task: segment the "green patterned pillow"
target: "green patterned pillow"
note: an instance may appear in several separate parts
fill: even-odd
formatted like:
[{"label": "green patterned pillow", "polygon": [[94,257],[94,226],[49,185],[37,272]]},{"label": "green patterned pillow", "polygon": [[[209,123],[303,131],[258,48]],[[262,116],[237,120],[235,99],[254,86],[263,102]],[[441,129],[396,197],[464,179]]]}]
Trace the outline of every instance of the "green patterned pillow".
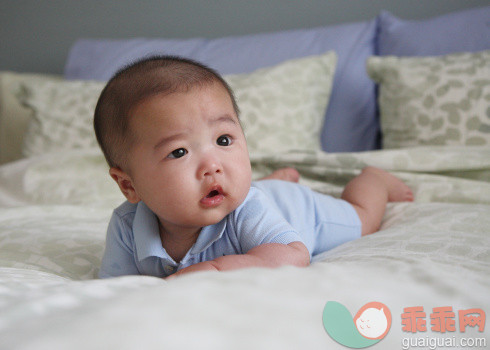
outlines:
[{"label": "green patterned pillow", "polygon": [[31,118],[28,124],[23,145],[23,154],[28,157],[70,149],[83,149],[97,147],[97,143],[93,127],[93,115],[98,98],[105,84],[101,82],[87,81],[48,81],[31,81],[21,85],[21,90],[18,96],[20,102],[32,110]]},{"label": "green patterned pillow", "polygon": [[[330,94],[336,63],[336,56],[333,51],[322,55],[308,57],[284,62],[276,66],[261,69],[249,74],[224,76],[234,90],[241,112],[241,121],[245,131],[251,152],[267,152],[276,153],[296,149],[320,150],[320,131]],[[27,156],[33,156],[68,149],[98,147],[92,127],[93,113],[99,94],[106,83],[91,81],[31,81],[21,86],[20,101],[33,111],[24,140],[23,154]]]},{"label": "green patterned pillow", "polygon": [[336,56],[334,52],[330,52],[324,55],[314,56],[288,61],[273,67],[260,69],[250,74],[230,75],[224,77],[234,90],[241,113],[241,120],[247,139],[249,150],[255,152],[279,153],[294,149],[321,150],[320,135],[322,125],[330,94],[336,63]]},{"label": "green patterned pillow", "polygon": [[434,57],[371,57],[367,64],[368,73],[374,81],[380,84],[379,95],[380,114],[384,148],[399,148],[424,145],[490,145],[490,50],[476,53],[463,53]]}]

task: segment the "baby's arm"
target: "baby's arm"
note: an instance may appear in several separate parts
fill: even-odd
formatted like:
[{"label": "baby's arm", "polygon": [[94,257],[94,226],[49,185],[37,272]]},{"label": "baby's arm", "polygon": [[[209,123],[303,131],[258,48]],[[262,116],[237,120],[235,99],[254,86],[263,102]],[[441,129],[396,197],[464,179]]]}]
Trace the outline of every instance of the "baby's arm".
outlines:
[{"label": "baby's arm", "polygon": [[273,268],[285,265],[291,265],[301,267],[305,267],[309,265],[310,261],[310,255],[305,245],[300,242],[293,242],[287,245],[276,243],[268,243],[257,246],[251,249],[245,254],[223,256],[210,261],[203,262],[190,266],[179,271],[171,277],[191,272],[211,270],[218,271],[223,271],[251,267],[266,267]]}]

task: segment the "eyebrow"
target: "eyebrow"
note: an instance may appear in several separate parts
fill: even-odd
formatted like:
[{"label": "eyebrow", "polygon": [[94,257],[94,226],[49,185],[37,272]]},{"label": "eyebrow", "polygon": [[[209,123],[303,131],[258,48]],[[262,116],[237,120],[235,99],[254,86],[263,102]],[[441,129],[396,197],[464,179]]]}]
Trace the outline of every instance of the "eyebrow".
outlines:
[{"label": "eyebrow", "polygon": [[209,123],[210,124],[216,124],[222,122],[228,122],[238,125],[237,121],[233,117],[228,114],[227,114],[220,116],[210,120]]},{"label": "eyebrow", "polygon": [[[162,146],[167,143],[180,138],[184,136],[187,133],[183,132],[180,132],[163,138],[154,146],[154,150],[156,151]],[[237,121],[231,116],[227,114],[220,116],[209,120],[208,124],[212,125],[215,124],[226,122],[227,123],[231,123],[235,125],[238,125]]]},{"label": "eyebrow", "polygon": [[154,149],[155,151],[165,144],[177,139],[181,138],[185,133],[181,132],[182,133],[177,133],[167,137],[165,137],[158,142],[154,147]]}]

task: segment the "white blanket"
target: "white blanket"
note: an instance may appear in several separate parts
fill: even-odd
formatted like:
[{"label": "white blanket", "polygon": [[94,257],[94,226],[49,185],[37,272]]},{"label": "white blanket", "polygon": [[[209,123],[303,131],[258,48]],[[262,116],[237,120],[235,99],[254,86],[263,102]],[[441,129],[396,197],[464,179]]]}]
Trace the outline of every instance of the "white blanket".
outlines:
[{"label": "white blanket", "polygon": [[[252,162],[256,177],[284,164],[296,166],[302,174],[302,182],[322,192],[338,195],[342,186],[366,164],[384,167],[403,178],[415,190],[415,203],[394,203],[389,205],[380,232],[340,246],[325,253],[308,268],[246,269],[222,273],[195,273],[168,281],[144,276],[129,276],[107,280],[95,280],[103,250],[107,223],[113,208],[124,199],[107,174],[107,169],[99,152],[68,152],[28,159],[0,167],[0,349],[7,349],[304,349],[346,349],[327,335],[322,322],[323,308],[328,301],[338,301],[353,314],[369,301],[383,302],[390,310],[393,318],[390,331],[373,349],[401,349],[406,338],[429,341],[436,338],[449,338],[458,344],[465,338],[480,339],[490,346],[489,330],[480,333],[475,327],[468,327],[464,333],[459,330],[458,310],[479,308],[490,314],[490,151],[486,148],[433,148],[342,154],[289,154],[282,156],[252,155]],[[404,331],[401,316],[407,307],[422,306],[426,314],[427,331],[414,333]],[[455,315],[456,331],[443,333],[432,330],[431,317],[433,308],[450,305]]]}]

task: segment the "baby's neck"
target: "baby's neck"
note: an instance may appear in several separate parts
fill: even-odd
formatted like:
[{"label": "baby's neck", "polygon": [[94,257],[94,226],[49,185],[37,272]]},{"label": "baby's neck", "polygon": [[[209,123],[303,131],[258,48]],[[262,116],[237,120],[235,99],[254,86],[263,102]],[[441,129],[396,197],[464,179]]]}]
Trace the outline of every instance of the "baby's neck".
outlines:
[{"label": "baby's neck", "polygon": [[159,223],[159,229],[161,241],[163,247],[173,260],[178,263],[184,258],[187,253],[197,240],[201,229],[184,230],[177,232],[172,232],[166,229]]}]

